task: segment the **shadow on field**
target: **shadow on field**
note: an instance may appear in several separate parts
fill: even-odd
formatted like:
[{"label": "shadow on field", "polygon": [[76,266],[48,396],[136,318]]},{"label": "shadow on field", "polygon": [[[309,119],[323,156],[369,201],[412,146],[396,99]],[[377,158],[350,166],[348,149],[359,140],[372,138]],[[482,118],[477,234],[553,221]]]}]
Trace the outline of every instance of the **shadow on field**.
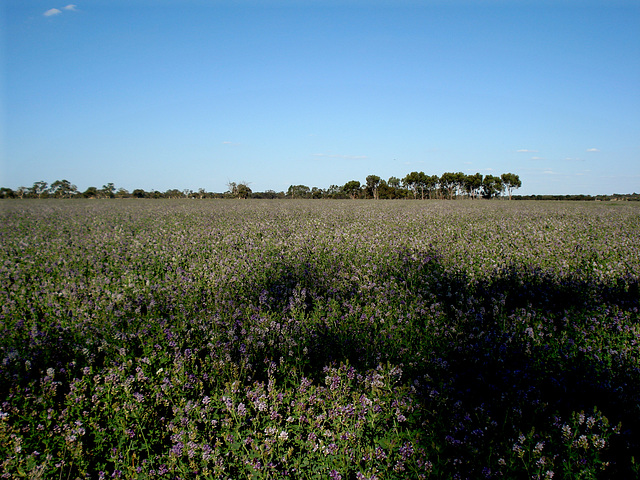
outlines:
[{"label": "shadow on field", "polygon": [[[605,474],[612,478],[633,478],[631,458],[640,459],[640,371],[638,367],[640,290],[637,278],[622,278],[606,285],[585,275],[562,276],[527,266],[513,266],[476,282],[446,269],[437,254],[405,250],[363,275],[349,265],[349,258],[327,257],[321,261],[311,257],[299,263],[276,262],[258,278],[250,276],[245,283],[222,286],[223,292],[198,291],[192,295],[141,298],[122,313],[117,333],[103,332],[96,325],[81,332],[49,320],[47,312],[33,310],[14,326],[10,344],[5,344],[6,365],[0,366],[0,392],[4,397],[12,386],[25,385],[52,366],[59,372],[74,361],[76,372],[84,366],[82,352],[90,338],[95,345],[109,344],[110,352],[126,346],[135,358],[142,354],[142,337],[170,353],[188,348],[204,358],[215,357],[220,350],[234,362],[254,365],[253,380],[267,378],[264,359],[283,359],[285,371],[288,362],[321,384],[323,366],[347,362],[361,372],[383,364],[402,365],[404,386],[413,386],[424,416],[419,423],[441,431],[441,458],[468,460],[460,469],[470,478],[481,478],[483,466],[472,461],[493,458],[493,447],[517,439],[520,433],[557,431],[576,412],[592,413],[596,407],[613,424],[622,423],[622,430],[608,450],[612,464]],[[199,327],[216,330],[215,352],[195,322],[203,318]],[[148,319],[163,321],[148,332],[139,331]],[[93,352],[96,367],[103,367],[105,352]],[[247,310],[257,317],[246,318]]]},{"label": "shadow on field", "polygon": [[[429,329],[434,319],[429,315],[415,314],[410,323],[398,324],[400,335],[368,326],[366,322],[328,321],[311,323],[305,341],[308,346],[308,373],[312,376],[329,363],[347,362],[361,369],[374,368],[380,362],[403,363],[404,380],[420,379],[419,396],[425,412],[435,412],[428,423],[449,425],[444,455],[450,458],[490,458],[493,444],[516,438],[522,433],[560,430],[560,422],[569,422],[573,413],[600,411],[614,425],[622,423],[621,435],[616,436],[611,446],[607,476],[627,478],[631,475],[631,457],[640,458],[640,371],[638,367],[638,315],[640,299],[638,279],[624,278],[611,285],[574,277],[561,277],[532,267],[511,267],[479,282],[469,282],[463,275],[450,275],[435,255],[417,256],[408,252],[401,256],[398,267],[380,276],[390,275],[409,286],[415,296],[433,299],[442,306],[446,316],[437,323],[437,334]],[[358,297],[357,289],[342,288],[338,296],[323,286],[323,273],[306,264],[303,270],[284,268],[286,276],[271,275],[261,290],[281,300],[274,308],[280,308],[303,287],[306,295],[300,304],[311,318],[316,307],[329,298],[335,298],[344,305],[367,301]],[[468,464],[467,469],[470,476],[480,475],[482,466]]]},{"label": "shadow on field", "polygon": [[[462,278],[442,278],[438,298],[448,306],[448,321],[456,326],[457,336],[439,352],[447,366],[434,373],[427,365],[426,372],[433,378],[440,378],[444,394],[449,397],[448,405],[458,405],[445,413],[453,418],[480,412],[498,422],[497,438],[514,438],[530,429],[541,431],[551,428],[551,419],[556,415],[564,422],[568,422],[573,412],[584,412],[588,415],[596,408],[614,425],[622,423],[621,435],[615,437],[609,449],[611,465],[605,474],[610,478],[632,478],[630,457],[640,457],[640,370],[638,366],[638,312],[640,296],[637,279],[620,279],[614,284],[604,284],[575,277],[561,278],[538,269],[512,267],[472,286]],[[474,438],[472,425],[453,433],[452,451],[470,449],[491,454],[485,438]],[[487,427],[481,423],[474,427]]]}]

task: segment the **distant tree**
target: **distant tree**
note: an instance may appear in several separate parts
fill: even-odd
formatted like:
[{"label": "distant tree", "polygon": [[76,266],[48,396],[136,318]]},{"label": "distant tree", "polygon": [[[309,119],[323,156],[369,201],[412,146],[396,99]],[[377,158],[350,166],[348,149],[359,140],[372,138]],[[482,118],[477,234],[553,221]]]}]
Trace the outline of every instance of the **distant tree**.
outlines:
[{"label": "distant tree", "polygon": [[421,199],[424,200],[425,198],[425,192],[429,193],[429,185],[430,177],[423,172],[419,171],[416,177],[416,188],[420,191],[421,195]]},{"label": "distant tree", "polygon": [[228,190],[227,194],[235,198],[244,199],[248,198],[251,195],[252,191],[249,187],[249,182],[243,181],[237,183],[235,182],[227,182]]},{"label": "distant tree", "polygon": [[501,178],[491,175],[486,175],[483,180],[482,188],[483,192],[483,197],[489,199],[500,194],[503,190],[503,186]]},{"label": "distant tree", "polygon": [[373,198],[377,200],[378,198],[378,188],[380,184],[381,180],[379,176],[374,175],[370,175],[366,177],[366,188],[368,193],[370,193]]},{"label": "distant tree", "polygon": [[127,189],[121,187],[121,188],[118,189],[115,194],[116,198],[127,198],[131,195],[130,194]]},{"label": "distant tree", "polygon": [[343,188],[337,185],[332,184],[329,187],[325,192],[326,196],[329,198],[342,198],[344,195]]},{"label": "distant tree", "polygon": [[237,195],[237,184],[234,182],[228,181],[230,182],[227,182],[228,193],[233,197],[236,197]]},{"label": "distant tree", "polygon": [[32,196],[39,198],[42,198],[42,196],[47,194],[48,190],[48,183],[43,181],[39,181],[34,183],[29,192]]},{"label": "distant tree", "polygon": [[165,192],[164,195],[165,198],[173,198],[171,199],[183,198],[184,195],[183,192],[179,190],[174,188],[175,189],[170,189]]},{"label": "distant tree", "polygon": [[204,188],[199,188],[197,194],[199,199],[203,199],[206,195],[206,192]]},{"label": "distant tree", "polygon": [[464,179],[464,189],[468,194],[472,198],[476,198],[483,183],[483,177],[479,172],[474,175],[466,175]]},{"label": "distant tree", "polygon": [[455,180],[455,196],[462,195],[464,191],[465,183],[465,179],[466,175],[462,172],[457,172],[454,174]]},{"label": "distant tree", "polygon": [[425,179],[426,188],[429,198],[432,198],[433,193],[436,192],[439,182],[439,177],[436,175],[432,175],[430,176],[426,176]]},{"label": "distant tree", "polygon": [[451,172],[444,172],[440,178],[440,184],[444,194],[445,198],[453,199],[455,194],[456,189],[458,184],[458,174]]},{"label": "distant tree", "polygon": [[382,180],[379,189],[379,197],[389,199],[404,197],[404,193],[401,188],[401,181],[399,178],[392,176],[386,182]]},{"label": "distant tree", "polygon": [[405,176],[402,180],[403,186],[413,193],[414,199],[418,198],[417,197],[417,188],[419,177],[419,172],[411,172]]},{"label": "distant tree", "polygon": [[237,198],[242,199],[247,199],[251,195],[252,191],[249,187],[247,182],[242,182],[238,183],[236,192]]},{"label": "distant tree", "polygon": [[342,188],[343,192],[348,195],[351,199],[355,199],[358,197],[361,190],[361,186],[360,182],[356,180],[353,180],[346,183]]},{"label": "distant tree", "polygon": [[326,194],[324,190],[320,188],[316,187],[312,187],[311,192],[310,194],[312,199],[318,199],[323,198]]},{"label": "distant tree", "polygon": [[77,186],[73,185],[67,180],[57,180],[51,184],[50,190],[53,195],[58,198],[68,198],[77,193]]},{"label": "distant tree", "polygon": [[82,193],[83,197],[88,198],[95,198],[99,196],[99,193],[97,187],[91,186],[90,186]]},{"label": "distant tree", "polygon": [[425,192],[428,194],[430,190],[431,178],[421,171],[419,172],[415,171],[408,174],[402,179],[402,183],[404,184],[406,188],[412,192],[415,200],[417,198],[418,190],[420,193],[421,199],[425,199]]},{"label": "distant tree", "polygon": [[144,189],[134,189],[132,192],[132,196],[136,198],[144,198],[148,195],[147,194]]},{"label": "distant tree", "polygon": [[511,173],[503,173],[501,176],[502,183],[506,189],[506,190],[511,201],[512,195],[512,189],[516,189],[521,187],[522,183],[518,175]]},{"label": "distant tree", "polygon": [[14,191],[10,188],[5,187],[1,187],[0,190],[0,198],[14,198],[16,195]]},{"label": "distant tree", "polygon": [[18,198],[23,199],[25,195],[27,195],[29,190],[28,188],[24,186],[19,186],[15,193],[15,194]]},{"label": "distant tree", "polygon": [[309,187],[305,185],[290,185],[287,191],[286,196],[290,198],[308,198],[311,192]]},{"label": "distant tree", "polygon": [[378,189],[378,199],[391,199],[396,198],[396,189],[389,186],[387,181],[381,179]]},{"label": "distant tree", "polygon": [[108,183],[105,185],[103,185],[102,189],[98,192],[100,196],[107,198],[113,198],[115,193],[116,189],[113,183]]}]

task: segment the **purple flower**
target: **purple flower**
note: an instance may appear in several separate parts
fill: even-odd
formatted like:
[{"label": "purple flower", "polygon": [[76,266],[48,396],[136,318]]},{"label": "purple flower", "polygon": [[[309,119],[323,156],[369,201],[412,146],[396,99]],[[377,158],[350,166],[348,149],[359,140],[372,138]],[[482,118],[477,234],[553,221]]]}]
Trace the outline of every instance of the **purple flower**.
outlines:
[{"label": "purple flower", "polygon": [[412,444],[407,442],[401,448],[400,446],[399,452],[403,460],[407,460],[408,459],[413,455],[414,451],[413,445]]},{"label": "purple flower", "polygon": [[375,451],[375,455],[378,460],[385,460],[387,457],[385,450],[378,446],[377,446]]},{"label": "purple flower", "polygon": [[197,445],[193,441],[189,441],[187,445],[188,447],[188,449],[187,454],[189,458],[193,458],[194,457],[196,453]]},{"label": "purple flower", "polygon": [[211,457],[211,453],[212,451],[211,447],[208,444],[204,444],[201,448],[202,452],[202,457],[203,461],[207,462]]},{"label": "purple flower", "polygon": [[176,456],[181,457],[184,446],[185,445],[181,442],[177,442],[179,443],[174,444],[172,448],[171,449],[171,453]]}]

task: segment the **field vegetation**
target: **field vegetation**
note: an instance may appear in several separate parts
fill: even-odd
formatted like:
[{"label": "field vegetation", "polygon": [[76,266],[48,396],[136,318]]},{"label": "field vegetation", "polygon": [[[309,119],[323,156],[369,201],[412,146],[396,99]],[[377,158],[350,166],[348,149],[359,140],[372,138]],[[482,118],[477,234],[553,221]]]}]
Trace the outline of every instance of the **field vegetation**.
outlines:
[{"label": "field vegetation", "polygon": [[640,206],[634,203],[441,201],[320,201],[164,200],[4,200],[0,212],[0,470],[2,478],[208,478],[383,479],[406,478],[555,478],[637,478],[640,455]]}]

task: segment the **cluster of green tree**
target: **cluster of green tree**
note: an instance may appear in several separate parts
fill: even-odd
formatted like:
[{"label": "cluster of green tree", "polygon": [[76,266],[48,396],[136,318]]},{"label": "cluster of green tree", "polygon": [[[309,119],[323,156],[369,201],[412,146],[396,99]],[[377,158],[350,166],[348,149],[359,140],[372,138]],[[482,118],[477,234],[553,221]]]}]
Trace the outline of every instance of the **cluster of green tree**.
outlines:
[{"label": "cluster of green tree", "polygon": [[395,199],[399,198],[428,199],[452,199],[460,197],[473,198],[493,198],[506,192],[511,199],[513,190],[519,188],[522,184],[518,175],[511,173],[503,173],[500,177],[491,175],[484,176],[479,173],[472,175],[467,175],[461,172],[446,172],[440,176],[434,175],[427,175],[423,172],[413,172],[407,174],[404,178],[390,177],[387,181],[376,175],[368,175],[364,184],[357,180],[351,180],[341,186],[331,185],[328,189],[310,188],[304,185],[291,185],[284,196],[288,198],[350,198]]},{"label": "cluster of green tree", "polygon": [[291,185],[286,192],[278,192],[271,190],[263,192],[252,192],[248,182],[229,182],[227,191],[223,193],[206,192],[202,187],[196,191],[188,189],[183,190],[171,189],[164,192],[136,189],[131,192],[123,188],[116,189],[113,183],[108,183],[101,188],[91,186],[82,192],[67,180],[57,180],[50,185],[43,181],[36,182],[30,187],[20,187],[15,191],[9,188],[0,188],[0,198],[199,198],[310,198],[314,199],[327,198],[346,198],[399,199],[403,198],[424,199],[452,199],[460,197],[475,198],[493,198],[506,192],[511,199],[513,190],[522,186],[518,174],[506,173],[499,176],[475,174],[467,175],[461,172],[446,172],[440,176],[413,171],[403,178],[391,177],[385,180],[376,175],[368,175],[364,184],[357,180],[351,180],[341,186],[333,185],[326,189],[301,185]]},{"label": "cluster of green tree", "polygon": [[46,182],[42,181],[36,182],[30,187],[20,187],[15,190],[4,187],[0,187],[0,198],[113,198],[204,198],[211,197],[215,195],[224,196],[223,194],[214,194],[207,192],[202,188],[197,191],[172,189],[162,192],[154,190],[148,191],[141,189],[135,189],[131,192],[124,188],[116,188],[113,183],[108,183],[101,188],[91,186],[82,192],[77,189],[76,185],[71,184],[68,180],[57,180],[50,185]]},{"label": "cluster of green tree", "polygon": [[472,175],[467,175],[461,172],[446,172],[439,176],[414,171],[408,174],[403,178],[391,177],[386,181],[375,175],[369,175],[366,179],[366,183],[362,185],[356,180],[352,180],[341,187],[342,192],[352,198],[388,198],[453,199],[458,197],[477,198],[492,198],[506,192],[511,199],[512,191],[522,186],[518,175],[511,173],[505,173],[500,176],[488,175],[484,176],[479,173]]}]

